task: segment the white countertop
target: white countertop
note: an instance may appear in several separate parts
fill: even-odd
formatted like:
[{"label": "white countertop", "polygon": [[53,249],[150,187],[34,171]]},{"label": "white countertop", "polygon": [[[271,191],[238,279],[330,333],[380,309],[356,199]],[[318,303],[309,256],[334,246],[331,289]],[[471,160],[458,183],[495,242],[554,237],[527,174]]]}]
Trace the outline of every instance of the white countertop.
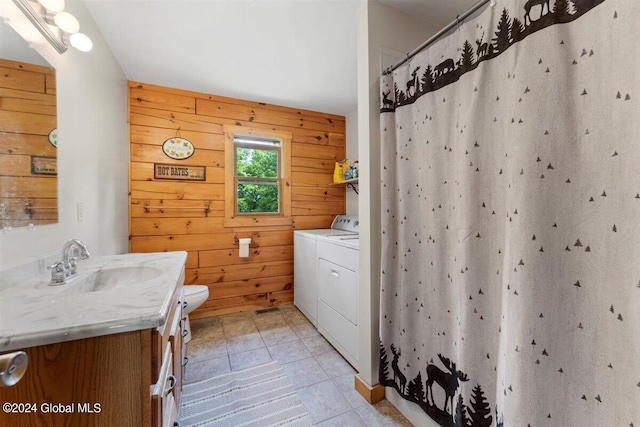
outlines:
[{"label": "white countertop", "polygon": [[132,254],[96,257],[78,262],[79,279],[84,276],[124,267],[148,267],[161,270],[157,276],[147,279],[143,276],[133,285],[91,292],[80,292],[81,280],[74,280],[62,286],[47,286],[51,275],[40,271],[34,276],[18,275],[2,272],[0,287],[0,352],[22,349],[35,346],[124,332],[154,328],[165,324],[171,302],[183,270],[187,252],[164,252],[159,253]]}]

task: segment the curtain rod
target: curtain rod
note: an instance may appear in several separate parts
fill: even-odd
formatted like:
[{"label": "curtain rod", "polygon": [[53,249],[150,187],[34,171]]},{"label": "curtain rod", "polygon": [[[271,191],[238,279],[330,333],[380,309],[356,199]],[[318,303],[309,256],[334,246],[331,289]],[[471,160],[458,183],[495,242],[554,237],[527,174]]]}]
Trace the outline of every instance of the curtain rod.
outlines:
[{"label": "curtain rod", "polygon": [[420,52],[438,40],[452,29],[458,27],[467,18],[486,4],[491,2],[491,6],[495,6],[495,0],[481,0],[463,14],[456,17],[457,18],[437,33],[411,52],[403,59],[394,65],[383,71],[382,75],[388,75],[408,61]]}]

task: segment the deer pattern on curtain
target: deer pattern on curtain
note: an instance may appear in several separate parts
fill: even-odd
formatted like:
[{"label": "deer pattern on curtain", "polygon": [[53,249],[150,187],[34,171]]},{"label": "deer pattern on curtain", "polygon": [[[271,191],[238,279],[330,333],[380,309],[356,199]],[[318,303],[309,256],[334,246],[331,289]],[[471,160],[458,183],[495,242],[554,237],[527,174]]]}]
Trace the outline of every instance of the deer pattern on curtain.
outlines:
[{"label": "deer pattern on curtain", "polygon": [[640,3],[635,0],[498,0],[497,4],[381,80],[382,189],[382,236],[380,382],[416,404],[441,426],[517,426],[640,426],[640,104],[640,43]]}]

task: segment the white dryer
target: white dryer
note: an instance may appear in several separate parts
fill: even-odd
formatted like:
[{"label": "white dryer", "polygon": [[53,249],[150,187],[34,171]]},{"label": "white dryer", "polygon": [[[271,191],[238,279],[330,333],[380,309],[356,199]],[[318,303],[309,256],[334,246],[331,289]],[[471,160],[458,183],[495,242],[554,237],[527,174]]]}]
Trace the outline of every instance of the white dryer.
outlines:
[{"label": "white dryer", "polygon": [[318,308],[318,330],[342,355],[355,369],[359,371],[359,344],[358,321],[359,299],[358,283],[359,269],[359,235],[351,236],[324,236],[318,237],[317,246]]},{"label": "white dryer", "polygon": [[294,231],[294,304],[309,320],[317,328],[318,308],[317,253],[317,238],[325,236],[347,236],[358,235],[358,216],[337,215],[329,229],[301,230]]}]

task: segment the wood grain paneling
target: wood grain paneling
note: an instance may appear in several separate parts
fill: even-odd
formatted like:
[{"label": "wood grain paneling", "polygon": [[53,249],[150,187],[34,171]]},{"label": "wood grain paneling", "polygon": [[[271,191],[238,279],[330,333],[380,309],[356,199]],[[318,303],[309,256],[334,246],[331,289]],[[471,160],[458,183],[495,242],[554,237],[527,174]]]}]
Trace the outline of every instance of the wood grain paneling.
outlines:
[{"label": "wood grain paneling", "polygon": [[14,68],[3,66],[5,61],[0,64],[0,87],[11,89],[17,89],[32,92],[45,93],[45,75],[40,72],[27,71],[23,69]]},{"label": "wood grain paneling", "polygon": [[280,128],[284,127],[297,128],[309,130],[317,130],[327,132],[334,132],[337,130],[344,129],[345,125],[344,120],[336,120],[315,115],[281,111],[275,111],[269,110],[259,107],[251,107],[243,105],[233,104],[210,100],[197,99],[196,102],[197,114],[226,119],[230,119],[255,123],[261,123]]},{"label": "wood grain paneling", "polygon": [[[151,145],[133,143],[131,146],[131,162],[162,163],[175,163],[172,158],[167,157],[159,147]],[[224,167],[224,152],[210,150],[196,149],[195,153],[187,159],[178,162],[182,165],[194,165],[220,167]]]},{"label": "wood grain paneling", "polygon": [[190,96],[196,99],[203,99],[223,102],[233,104],[244,105],[259,108],[263,108],[274,111],[278,111],[293,112],[297,114],[309,114],[321,117],[330,118],[334,120],[346,120],[343,116],[336,115],[328,113],[316,112],[308,110],[299,109],[260,102],[235,98],[230,98],[218,95],[208,94],[180,89],[161,86],[146,83],[130,82],[130,88],[138,88],[153,91],[157,91],[186,96]]},{"label": "wood grain paneling", "polygon": [[[196,218],[190,219],[145,219],[133,218],[131,226],[144,230],[148,230],[157,224],[160,229],[159,235],[136,235],[132,237],[131,246],[135,252],[151,252],[155,249],[159,251],[177,251],[181,250],[192,251],[205,251],[211,249],[232,249],[238,247],[234,242],[234,236],[248,234],[245,229],[227,229],[220,226],[211,229],[206,223],[209,219]],[[286,230],[251,232],[252,248],[293,244],[293,236],[289,229]],[[190,226],[199,227],[209,230],[209,234],[197,233],[185,233],[185,228]],[[170,235],[164,230],[175,223],[175,229]],[[192,235],[181,235],[176,232],[181,230],[185,234],[194,234]],[[183,221],[193,221],[188,225]],[[148,221],[141,225],[140,221]]]},{"label": "wood grain paneling", "polygon": [[318,229],[326,229],[330,227],[335,215],[318,215],[316,216],[299,216],[295,217],[293,226],[295,230]]},{"label": "wood grain paneling", "polygon": [[162,91],[145,90],[140,88],[132,87],[130,91],[130,98],[131,106],[137,106],[162,110],[195,114],[195,99],[192,97],[169,93]]},{"label": "wood grain paneling", "polygon": [[333,173],[324,173],[302,172],[292,172],[292,183],[293,187],[318,187],[324,189],[328,187],[333,181]]},{"label": "wood grain paneling", "polygon": [[[48,142],[48,135],[56,126],[55,71],[51,68],[0,59],[0,227],[9,226],[16,227],[31,224],[43,224],[57,222],[57,206],[40,206],[39,200],[55,198],[57,193],[57,180],[55,175],[33,174],[32,169],[32,156],[56,158],[56,149]],[[47,78],[53,81],[52,91],[48,91]]]},{"label": "wood grain paneling", "polygon": [[0,198],[9,198],[13,197],[24,198],[49,198],[56,197],[57,193],[57,181],[55,177],[44,176],[24,177],[10,177],[0,176]]},{"label": "wood grain paneling", "polygon": [[27,113],[18,111],[2,111],[0,115],[0,131],[4,132],[28,134],[39,135],[48,135],[50,131],[56,128],[56,117],[54,116],[31,113]]},{"label": "wood grain paneling", "polygon": [[222,134],[222,126],[211,121],[208,118],[193,114],[154,109],[145,107],[132,106],[130,108],[130,124],[137,125],[172,129]]},{"label": "wood grain paneling", "polygon": [[[153,202],[149,199],[144,200],[131,198],[130,213],[131,218],[194,218],[224,216],[224,201],[220,200],[196,200],[198,201],[187,200],[153,199]],[[149,209],[145,208],[145,203],[149,203]],[[206,207],[208,204],[208,212]]]},{"label": "wood grain paneling", "polygon": [[23,155],[4,155],[0,154],[0,168],[3,176],[31,176],[31,157]]},{"label": "wood grain paneling", "polygon": [[293,274],[293,260],[285,261],[265,263],[256,263],[244,265],[233,265],[221,267],[215,267],[192,269],[186,269],[185,274],[185,284],[203,284],[238,281],[250,278],[258,278],[280,276]]},{"label": "wood grain paneling", "polygon": [[15,227],[22,226],[26,226],[33,222],[34,225],[47,224],[56,221],[58,216],[57,205],[57,199],[53,198],[35,198],[27,199],[23,197],[17,197],[13,198],[4,198],[0,200],[3,206],[5,216],[9,218],[13,218],[10,223]]},{"label": "wood grain paneling", "polygon": [[335,163],[333,160],[328,160],[311,158],[297,157],[292,157],[292,172],[308,172],[329,173],[333,174]]},{"label": "wood grain paneling", "polygon": [[[132,248],[135,247],[138,252],[149,252],[152,248],[154,244],[160,244],[165,248],[161,241],[169,238],[172,248],[181,248],[184,242],[174,240],[174,235],[186,234],[213,237],[208,234],[203,233],[213,233],[223,227],[223,217],[200,218],[196,217],[182,218],[144,218],[132,218],[131,223],[132,229],[136,230],[136,236],[154,236],[152,237],[136,237],[132,242]],[[209,247],[208,242],[203,244],[204,247]],[[175,249],[162,249],[165,250],[173,250]]]},{"label": "wood grain paneling", "polygon": [[241,296],[256,293],[263,293],[289,290],[293,289],[293,276],[281,276],[243,280],[239,281],[217,283],[208,285],[210,296],[215,299]]},{"label": "wood grain paneling", "polygon": [[[170,129],[132,125],[130,128],[131,142],[152,145],[162,145],[168,139],[175,137],[177,133],[175,129]],[[223,134],[216,134],[188,131],[180,129],[180,133],[181,137],[185,138],[192,142],[198,149],[207,150],[224,151],[224,138]]]},{"label": "wood grain paneling", "polygon": [[[345,188],[331,187],[334,162],[345,157],[345,121],[344,117],[139,83],[130,83],[130,131],[131,153],[130,178],[130,249],[134,252],[187,250],[186,283],[207,285],[210,290],[209,300],[190,316],[194,318],[246,310],[254,310],[292,302],[294,289],[293,278],[293,229],[328,228],[335,215],[345,212]],[[285,132],[291,134],[291,217],[271,225],[263,225],[263,216],[248,216],[237,227],[225,222],[225,153],[224,126],[242,126],[253,131]],[[153,163],[200,165],[207,168],[206,182],[154,180]],[[191,158],[181,161],[171,160],[162,153],[161,146],[164,141],[175,136],[179,127],[181,136],[190,140],[195,145],[195,153]],[[249,258],[240,258],[235,239],[244,237],[252,237]],[[204,202],[209,202],[209,212],[204,211]],[[154,208],[145,210],[145,203]]]},{"label": "wood grain paneling", "polygon": [[[150,366],[144,364],[151,359],[149,348],[143,343],[151,330],[123,333],[29,348],[25,349],[29,359],[29,366],[22,380],[13,387],[0,388],[0,398],[4,402],[36,403],[38,411],[32,413],[20,414],[7,414],[0,411],[0,425],[20,427],[47,426],[57,427],[70,426],[104,427],[150,425],[143,421],[143,413],[149,414],[151,410],[149,387],[152,381],[144,376],[144,371],[150,371]],[[58,413],[42,410],[41,404],[73,404],[77,406],[71,413]],[[76,408],[79,403],[101,404],[98,413],[84,413]]]},{"label": "wood grain paneling", "polygon": [[37,135],[19,134],[3,132],[0,131],[0,154],[32,155],[52,157],[56,157],[56,148],[48,142],[48,135]]},{"label": "wood grain paneling", "polygon": [[238,265],[243,265],[258,262],[284,261],[293,259],[293,245],[288,245],[284,246],[271,246],[255,248],[249,247],[249,257],[243,258],[239,257],[239,248],[218,250],[200,251],[199,256],[199,265],[204,268],[208,267]]},{"label": "wood grain paneling", "polygon": [[305,201],[300,201],[292,203],[292,208],[293,215],[297,216],[312,215],[325,215],[329,214],[334,216],[343,213],[345,210],[345,204],[343,201],[337,202],[324,201],[320,203],[316,203]]},{"label": "wood grain paneling", "polygon": [[[131,162],[131,181],[154,181],[154,163]],[[202,182],[211,183],[216,183],[220,184],[224,183],[224,169],[219,167],[206,167],[206,180]]]},{"label": "wood grain paneling", "polygon": [[339,187],[294,187],[292,193],[292,201],[294,202],[298,201],[311,202],[320,202],[329,201],[336,202],[344,200],[344,189]]},{"label": "wood grain paneling", "polygon": [[54,95],[15,89],[0,88],[0,111],[17,111],[26,112],[56,116],[56,96]]},{"label": "wood grain paneling", "polygon": [[50,71],[50,72],[45,74],[45,93],[52,95],[56,95],[56,78],[55,73]]},{"label": "wood grain paneling", "polygon": [[[163,199],[186,200],[224,200],[224,184],[214,184],[204,183],[198,184],[191,182],[183,183],[175,181],[156,180],[152,182],[136,181],[131,181],[130,185],[131,197],[138,199]],[[191,206],[197,206],[194,202]]]},{"label": "wood grain paneling", "polygon": [[295,137],[292,146],[292,154],[293,158],[299,157],[306,158],[326,160],[332,162],[341,161],[344,157],[344,147],[328,146],[321,146],[313,144],[301,143],[296,142]]}]

